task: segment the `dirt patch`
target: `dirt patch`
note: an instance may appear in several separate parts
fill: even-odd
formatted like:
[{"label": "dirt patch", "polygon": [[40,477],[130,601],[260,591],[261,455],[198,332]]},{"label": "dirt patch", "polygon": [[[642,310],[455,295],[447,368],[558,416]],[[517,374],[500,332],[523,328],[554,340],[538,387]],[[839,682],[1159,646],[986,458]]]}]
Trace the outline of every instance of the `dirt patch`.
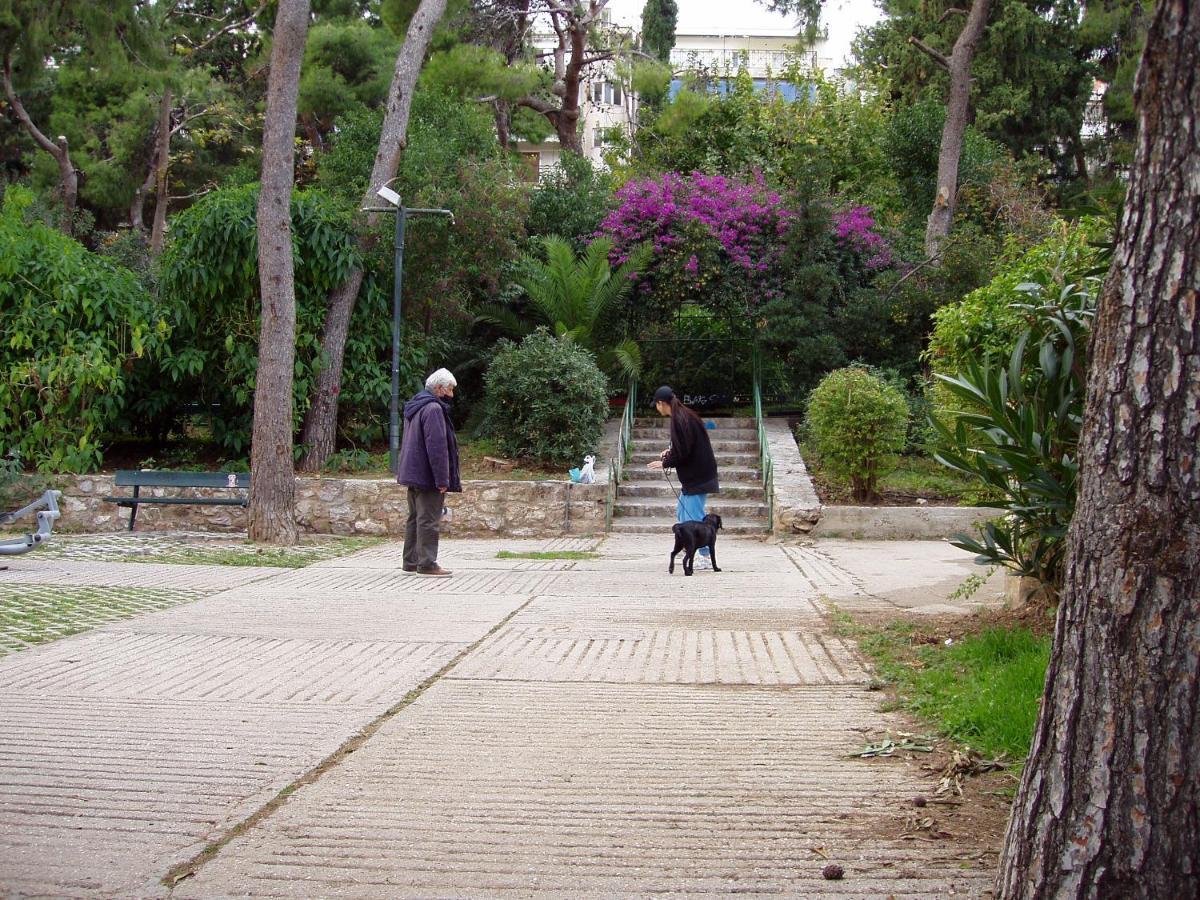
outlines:
[{"label": "dirt patch", "polygon": [[[974,757],[968,757],[948,742],[933,740],[929,752],[899,750],[867,760],[868,764],[882,766],[903,766],[927,786],[898,806],[890,805],[870,824],[870,832],[877,838],[935,844],[958,851],[965,864],[992,869],[997,865],[1018,779],[1010,768]],[[921,736],[922,725],[905,716],[910,730],[892,732],[892,739],[900,743],[903,735]],[[868,741],[882,740],[884,735],[868,736]]]}]

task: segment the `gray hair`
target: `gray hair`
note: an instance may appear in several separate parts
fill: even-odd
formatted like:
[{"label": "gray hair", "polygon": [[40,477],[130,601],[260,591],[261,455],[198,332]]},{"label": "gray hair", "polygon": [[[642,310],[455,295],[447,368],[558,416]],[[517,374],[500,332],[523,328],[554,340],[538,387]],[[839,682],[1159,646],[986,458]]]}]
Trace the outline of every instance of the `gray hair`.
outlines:
[{"label": "gray hair", "polygon": [[437,387],[457,387],[457,381],[450,371],[444,368],[440,368],[429,375],[425,382],[425,389],[431,392]]}]

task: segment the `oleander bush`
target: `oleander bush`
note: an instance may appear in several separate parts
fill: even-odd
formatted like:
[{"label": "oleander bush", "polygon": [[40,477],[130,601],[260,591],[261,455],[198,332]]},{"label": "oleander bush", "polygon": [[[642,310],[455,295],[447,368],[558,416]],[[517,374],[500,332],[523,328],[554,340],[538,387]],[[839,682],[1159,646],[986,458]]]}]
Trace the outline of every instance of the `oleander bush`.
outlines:
[{"label": "oleander bush", "polygon": [[584,455],[597,453],[607,412],[607,382],[593,355],[573,342],[554,337],[540,328],[518,344],[502,341],[485,377],[485,399],[488,427],[495,437],[500,450],[508,456],[559,465],[580,465]]}]

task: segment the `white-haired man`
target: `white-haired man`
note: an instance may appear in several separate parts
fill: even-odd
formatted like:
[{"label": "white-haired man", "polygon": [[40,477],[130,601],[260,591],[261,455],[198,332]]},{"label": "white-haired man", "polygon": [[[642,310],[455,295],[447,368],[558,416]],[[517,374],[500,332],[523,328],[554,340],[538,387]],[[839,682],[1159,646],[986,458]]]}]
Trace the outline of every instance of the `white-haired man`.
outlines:
[{"label": "white-haired man", "polygon": [[457,382],[448,369],[440,368],[427,378],[424,389],[406,403],[403,410],[404,428],[399,460],[398,482],[408,487],[408,511],[404,547],[404,571],[432,577],[449,577],[452,573],[438,565],[439,530],[446,492],[462,492],[457,442],[450,414],[450,405]]}]

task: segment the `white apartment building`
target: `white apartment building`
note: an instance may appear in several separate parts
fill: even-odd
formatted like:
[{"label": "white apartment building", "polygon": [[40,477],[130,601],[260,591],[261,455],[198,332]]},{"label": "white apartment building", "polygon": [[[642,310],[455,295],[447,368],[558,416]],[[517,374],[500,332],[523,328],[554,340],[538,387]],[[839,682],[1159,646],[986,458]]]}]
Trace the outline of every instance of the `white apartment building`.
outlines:
[{"label": "white apartment building", "polygon": [[[747,34],[677,32],[675,45],[669,60],[676,76],[671,85],[671,96],[682,87],[684,73],[700,70],[716,78],[744,71],[764,86],[781,76],[796,55],[797,33],[786,29],[763,28]],[[637,124],[637,98],[616,74],[612,63],[602,63],[590,68],[581,90],[582,153],[595,164],[604,165],[604,154],[614,129],[630,133]],[[526,159],[531,177],[543,177],[557,167],[562,151],[554,135],[540,144],[518,142],[518,150]],[[839,62],[825,55],[823,42],[799,54],[800,65],[806,69],[832,71]],[[794,100],[795,88],[790,85],[777,85],[783,96]],[[538,45],[553,46],[553,35],[535,36]]]}]

